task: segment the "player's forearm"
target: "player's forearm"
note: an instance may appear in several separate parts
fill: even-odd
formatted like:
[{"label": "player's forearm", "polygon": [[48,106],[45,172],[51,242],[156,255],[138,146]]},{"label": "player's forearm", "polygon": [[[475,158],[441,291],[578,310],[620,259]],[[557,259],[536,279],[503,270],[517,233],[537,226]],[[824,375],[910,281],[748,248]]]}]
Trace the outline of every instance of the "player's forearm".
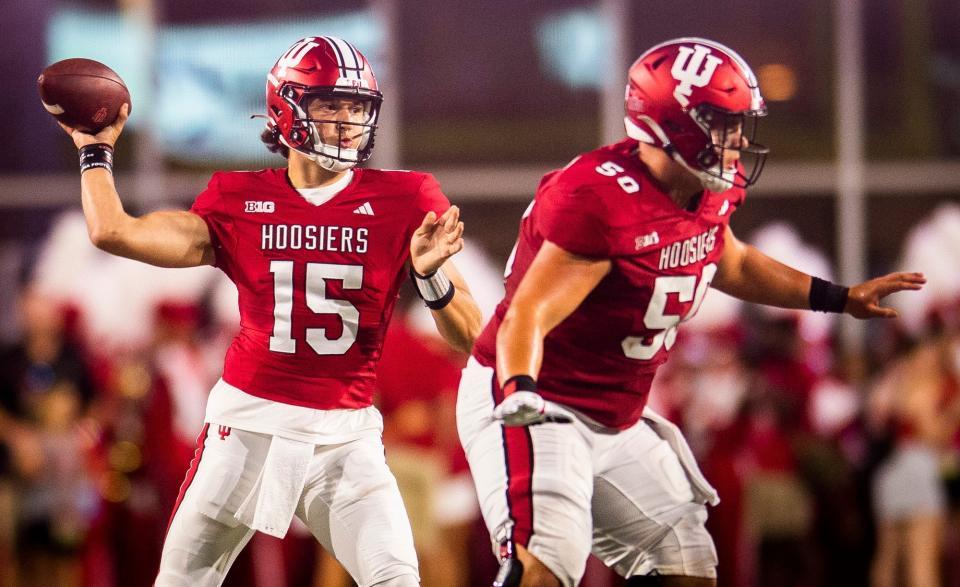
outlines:
[{"label": "player's forearm", "polygon": [[547,241],[542,246],[518,288],[499,328],[497,338],[497,373],[501,384],[511,377],[525,375],[535,379],[539,374],[543,357],[543,342],[546,336],[572,314],[612,269],[612,262],[608,259],[592,259],[578,256],[567,252],[557,245]]},{"label": "player's forearm", "polygon": [[543,341],[548,331],[529,312],[518,311],[513,304],[506,314],[498,330],[496,348],[498,381],[501,385],[508,379],[517,375],[527,375],[536,379],[539,373],[543,356]]},{"label": "player's forearm", "polygon": [[105,169],[91,169],[81,174],[81,200],[90,239],[95,246],[109,252],[121,238],[133,218],[126,213],[115,187],[112,173]]},{"label": "player's forearm", "polygon": [[431,312],[439,332],[446,342],[457,351],[467,354],[471,352],[475,340],[481,331],[482,323],[481,312],[470,294],[462,289],[457,289],[452,300],[443,308]]},{"label": "player's forearm", "polygon": [[482,315],[463,277],[449,258],[444,261],[440,267],[432,268],[427,275],[418,272],[424,268],[417,266],[416,259],[412,255],[410,269],[411,278],[418,294],[430,309],[439,333],[451,347],[458,351],[469,354],[482,326]]},{"label": "player's forearm", "polygon": [[745,301],[784,308],[799,309],[809,309],[811,277],[807,274],[787,266],[764,254],[753,246],[742,244],[742,255],[733,263],[722,263],[713,285],[716,289]]}]

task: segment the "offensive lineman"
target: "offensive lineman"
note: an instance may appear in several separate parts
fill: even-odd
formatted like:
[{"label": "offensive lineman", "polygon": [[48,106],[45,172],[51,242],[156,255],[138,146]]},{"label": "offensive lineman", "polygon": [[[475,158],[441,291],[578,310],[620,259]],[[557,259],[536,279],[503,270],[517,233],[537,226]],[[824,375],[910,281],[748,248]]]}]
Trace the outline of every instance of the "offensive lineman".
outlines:
[{"label": "offensive lineman", "polygon": [[710,285],[744,300],[782,307],[848,313],[860,319],[897,315],[878,303],[892,292],[920,288],[925,278],[915,273],[890,274],[847,289],[791,269],[736,239],[727,223],[760,173],[768,149],[752,142],[756,119],[766,113],[755,77],[741,57],[723,45],[703,39],[683,38],[656,45],[630,67],[626,98],[626,140],[581,155],[563,169],[546,175],[522,220],[518,241],[507,267],[506,296],[478,340],[461,380],[457,412],[459,433],[473,473],[485,521],[502,565],[493,585],[572,586],[579,582],[591,552],[635,585],[714,586],[716,553],[705,527],[706,503],[717,503],[717,493],[702,476],[678,428],[645,407],[651,381],[676,340],[678,324],[694,315]]},{"label": "offensive lineman", "polygon": [[433,312],[439,331],[452,346],[467,351],[480,329],[480,312],[450,258],[462,248],[463,223],[430,174],[354,168],[370,156],[382,97],[368,61],[353,45],[335,37],[308,37],[294,43],[279,59],[266,77],[267,127],[262,137],[268,148],[288,156],[288,167],[251,172],[217,172],[189,211],[160,211],[137,218],[125,214],[111,175],[113,146],[127,118],[127,105],[116,122],[95,136],[64,127],[80,150],[82,201],[92,242],[105,251],[163,267],[218,266],[239,288],[240,330],[226,354],[223,376],[210,393],[204,426],[166,535],[156,586],[220,585],[237,555],[257,529],[282,538],[295,514],[361,586],[409,587],[419,584],[417,562],[409,523],[394,479],[384,462],[381,415],[372,404],[376,366],[385,332],[408,265],[419,293]]}]

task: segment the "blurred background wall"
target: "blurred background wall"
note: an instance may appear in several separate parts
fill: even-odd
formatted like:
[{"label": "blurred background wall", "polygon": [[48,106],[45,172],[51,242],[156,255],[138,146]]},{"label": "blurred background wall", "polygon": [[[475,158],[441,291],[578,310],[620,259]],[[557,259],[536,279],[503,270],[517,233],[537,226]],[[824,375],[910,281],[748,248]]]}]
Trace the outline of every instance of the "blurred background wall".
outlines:
[{"label": "blurred background wall", "polygon": [[[704,36],[731,46],[753,66],[770,109],[757,138],[772,149],[768,167],[731,224],[737,234],[793,265],[846,283],[900,268],[926,271],[932,280],[923,294],[896,300],[903,319],[883,324],[744,309],[718,295],[690,325],[654,397],[660,407],[682,423],[726,500],[714,514],[724,585],[860,584],[890,576],[895,583],[934,564],[903,553],[926,549],[936,553],[937,580],[959,584],[956,506],[918,522],[926,543],[889,547],[913,565],[888,565],[882,521],[876,511],[874,474],[904,446],[934,446],[943,487],[957,491],[956,384],[960,361],[960,3],[950,0],[692,1],[373,0],[367,3],[234,0],[155,0],[85,1],[29,0],[0,6],[0,135],[5,139],[0,174],[0,339],[4,343],[1,424],[19,433],[2,435],[0,502],[0,584],[26,584],[50,570],[45,557],[66,561],[54,584],[149,584],[169,501],[186,467],[206,392],[232,333],[234,295],[214,269],[156,271],[107,258],[88,244],[80,217],[76,150],[39,104],[35,79],[45,65],[70,56],[98,59],[114,68],[132,89],[133,115],[118,147],[116,179],[128,210],[189,206],[213,169],[251,169],[284,164],[259,144],[265,73],[290,42],[305,35],[335,34],[354,42],[372,61],[386,98],[373,166],[432,171],[462,211],[471,247],[470,271],[490,308],[499,294],[497,279],[540,176],[586,150],[622,137],[622,100],[626,68],[643,49],[675,36]],[[424,565],[437,570],[423,584],[485,584],[490,562],[454,437],[421,430],[423,413],[448,410],[461,357],[450,356],[419,326],[422,314],[400,315],[397,348],[421,350],[398,363],[435,361],[434,393],[408,398],[413,374],[397,367],[384,378],[382,408],[399,423],[389,435],[422,465],[425,450],[436,460],[436,477],[411,474],[412,498],[424,507]],[[289,584],[336,584],[307,538],[298,548],[255,540],[238,573],[258,584],[280,584],[270,569],[283,568]],[[179,453],[160,456],[148,440],[155,429],[179,439]],[[39,339],[75,349],[54,359],[30,355]],[[72,459],[87,465],[46,479],[42,463]],[[770,503],[788,503],[795,515],[771,522]],[[617,584],[593,566],[585,585]],[[150,537],[138,550],[126,539],[133,527]],[[941,416],[935,432],[917,432],[915,422]],[[24,499],[28,486],[50,495],[36,503]],[[52,382],[66,378],[73,387],[57,396]],[[915,385],[908,373],[926,374],[932,381]]]}]

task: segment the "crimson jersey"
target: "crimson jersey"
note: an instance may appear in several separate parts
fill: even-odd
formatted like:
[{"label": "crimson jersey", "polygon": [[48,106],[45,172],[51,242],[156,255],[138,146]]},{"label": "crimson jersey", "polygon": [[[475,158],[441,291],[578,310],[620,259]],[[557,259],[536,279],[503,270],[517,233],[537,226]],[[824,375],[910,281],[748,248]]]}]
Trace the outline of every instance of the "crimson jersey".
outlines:
[{"label": "crimson jersey", "polygon": [[563,169],[546,175],[522,220],[517,245],[508,263],[505,296],[474,347],[474,356],[485,366],[495,366],[496,333],[516,290],[545,239],[571,253],[587,257],[611,259],[612,270],[583,301],[580,306],[545,338],[542,367],[538,377],[538,390],[547,399],[566,405],[609,427],[626,428],[639,420],[657,367],[664,362],[675,341],[679,323],[695,314],[718,267],[730,214],[744,201],[745,191],[737,188],[718,193],[704,192],[695,212],[682,210],[655,185],[637,156],[637,141],[627,140],[584,154]]},{"label": "crimson jersey", "polygon": [[289,184],[285,168],[253,172],[216,173],[191,208],[207,222],[216,255],[215,264],[238,286],[241,329],[226,354],[223,377],[226,382],[257,397],[316,409],[359,408],[372,405],[376,363],[405,272],[411,236],[429,210],[442,214],[450,205],[433,176],[414,172],[355,169],[351,183],[324,204],[312,205]]}]

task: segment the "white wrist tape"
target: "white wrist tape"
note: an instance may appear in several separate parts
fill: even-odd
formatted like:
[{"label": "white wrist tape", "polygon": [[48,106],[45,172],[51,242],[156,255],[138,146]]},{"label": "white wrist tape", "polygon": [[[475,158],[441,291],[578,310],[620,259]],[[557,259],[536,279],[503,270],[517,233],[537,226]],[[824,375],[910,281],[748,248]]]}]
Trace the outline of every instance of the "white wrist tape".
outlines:
[{"label": "white wrist tape", "polygon": [[430,302],[442,299],[448,292],[451,286],[451,282],[442,270],[437,270],[430,277],[422,276],[415,272],[415,277],[414,281],[421,296],[424,300]]}]

